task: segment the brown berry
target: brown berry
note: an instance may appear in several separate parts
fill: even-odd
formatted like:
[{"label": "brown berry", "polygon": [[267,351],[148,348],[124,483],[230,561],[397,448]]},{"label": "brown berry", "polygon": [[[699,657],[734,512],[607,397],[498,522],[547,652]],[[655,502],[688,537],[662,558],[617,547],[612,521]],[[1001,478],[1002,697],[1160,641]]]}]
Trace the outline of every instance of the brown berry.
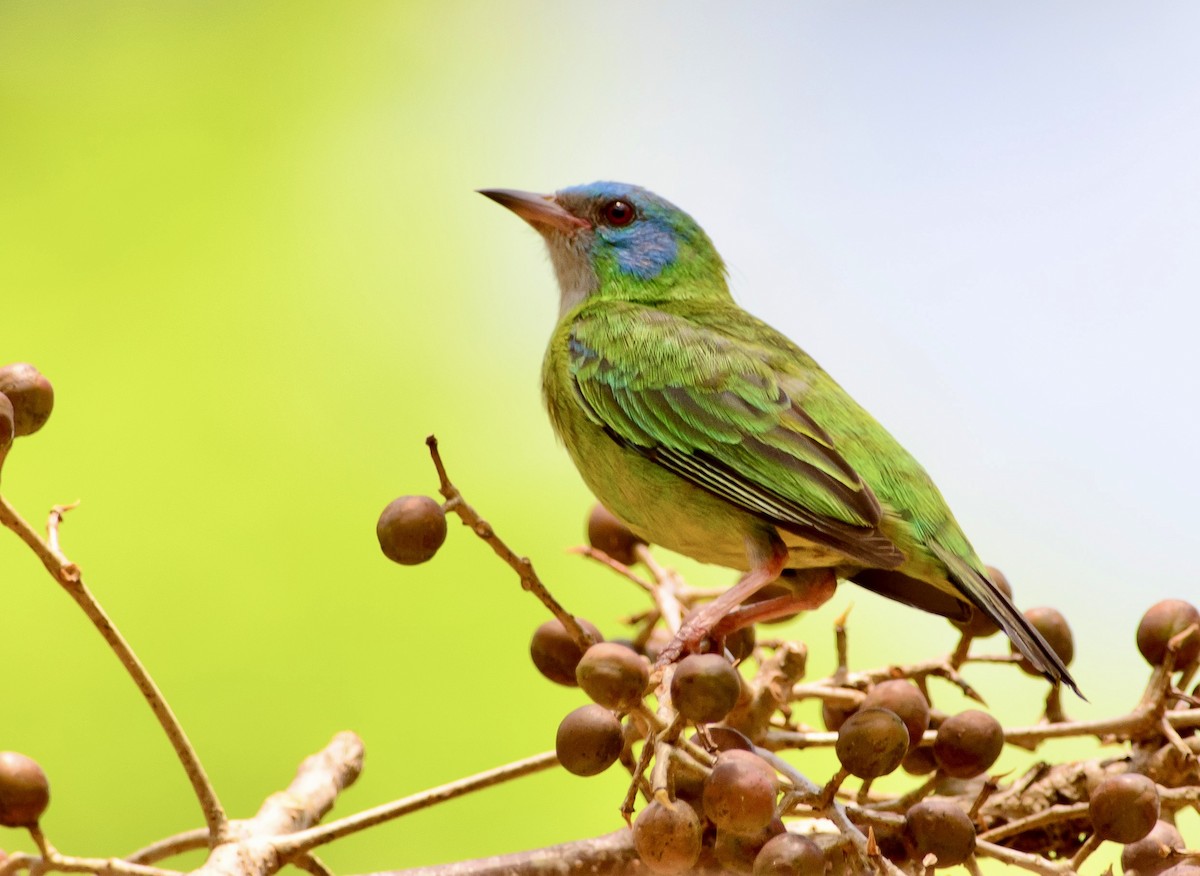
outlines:
[{"label": "brown berry", "polygon": [[930,714],[929,704],[922,692],[908,680],[898,679],[878,683],[869,690],[862,703],[860,708],[883,708],[893,712],[904,722],[909,735],[909,748],[918,745],[929,726]]},{"label": "brown berry", "polygon": [[28,827],[36,825],[49,803],[49,787],[47,777],[36,761],[20,753],[7,751],[0,753],[0,825],[8,827]]},{"label": "brown berry", "polygon": [[[558,684],[572,687],[577,685],[576,671],[584,652],[570,635],[559,620],[555,618],[545,622],[536,629],[530,643],[530,656],[537,669],[548,679]],[[595,626],[581,618],[575,618],[581,627],[597,642],[603,641],[603,637]]]},{"label": "brown berry", "polygon": [[639,538],[620,520],[601,504],[597,503],[590,513],[587,524],[588,541],[592,547],[603,552],[613,559],[627,566],[633,565],[637,561],[635,546],[646,543]]},{"label": "brown berry", "polygon": [[654,873],[665,874],[682,873],[692,868],[699,858],[702,847],[702,825],[694,810],[683,801],[660,801],[656,799],[638,814],[632,826],[634,846],[642,863]]},{"label": "brown berry", "polygon": [[[1200,624],[1200,613],[1195,606],[1185,601],[1176,599],[1166,599],[1155,604],[1144,614],[1137,629],[1136,638],[1138,649],[1151,665],[1159,665],[1164,661],[1169,640],[1193,624]],[[1175,659],[1175,667],[1185,666],[1200,656],[1200,629],[1181,643]]]},{"label": "brown berry", "polygon": [[380,515],[377,524],[377,536],[383,553],[394,562],[406,565],[413,565],[426,562],[434,556],[445,540],[447,532],[447,525],[444,511],[437,501],[427,496],[402,496],[389,503]]},{"label": "brown berry", "polygon": [[[976,608],[972,607],[968,619],[964,621],[952,621],[963,633],[974,638],[985,638],[998,632],[999,628],[986,614]],[[1005,575],[999,570],[991,566],[985,566],[989,578],[1001,592],[1011,599],[1012,595],[1012,588]]]},{"label": "brown berry", "polygon": [[1187,847],[1177,828],[1168,822],[1158,821],[1146,836],[1141,839],[1125,845],[1121,854],[1121,866],[1123,871],[1140,876],[1157,876],[1172,866],[1178,860],[1170,854],[1170,850],[1181,850]]},{"label": "brown berry", "polygon": [[809,838],[794,833],[785,833],[771,839],[762,847],[754,861],[753,872],[754,876],[824,876],[826,867],[824,856],[819,846]]},{"label": "brown berry", "polygon": [[932,746],[923,745],[915,748],[911,747],[902,762],[902,768],[908,773],[915,776],[926,775],[937,769],[938,764],[933,752]]},{"label": "brown berry", "polygon": [[751,875],[756,856],[769,839],[787,832],[781,819],[774,817],[765,827],[751,834],[742,834],[718,828],[713,843],[713,850],[717,861],[729,872]]},{"label": "brown berry", "polygon": [[45,424],[53,408],[54,398],[52,385],[33,365],[26,363],[15,363],[0,368],[0,392],[7,396],[13,408],[14,435],[18,437],[35,433]]},{"label": "brown berry", "polygon": [[934,754],[943,772],[954,778],[971,778],[983,773],[993,765],[1003,749],[1004,737],[1003,729],[998,721],[990,714],[977,710],[967,710],[945,719],[938,729],[933,748]]},{"label": "brown berry", "polygon": [[873,779],[891,772],[899,766],[907,751],[909,740],[908,731],[903,722],[894,712],[878,707],[860,709],[848,718],[839,729],[835,749],[839,761],[848,772],[861,779]]},{"label": "brown berry", "polygon": [[[1074,655],[1073,635],[1066,619],[1058,610],[1050,607],[1035,607],[1022,612],[1030,623],[1042,636],[1065,665],[1070,665]],[[1035,676],[1043,676],[1042,672],[1034,667],[1028,660],[1022,657],[1018,664],[1025,673]],[[1014,654],[1019,653],[1017,648],[1010,641],[1010,651]]]},{"label": "brown berry", "polygon": [[938,867],[951,867],[961,864],[974,853],[976,842],[976,832],[971,820],[963,809],[948,799],[933,798],[922,801],[910,807],[905,817],[905,835],[916,851],[915,859],[920,860],[930,854],[936,855]]},{"label": "brown berry", "polygon": [[823,700],[821,711],[823,722],[827,730],[835,732],[840,729],[847,719],[857,710],[859,706],[842,706]]},{"label": "brown berry", "polygon": [[556,753],[561,764],[570,772],[579,776],[592,776],[604,771],[619,758],[624,744],[624,737],[620,722],[610,711],[596,704],[589,704],[573,710],[560,723],[556,736]]},{"label": "brown berry", "polygon": [[1089,803],[1089,815],[1096,832],[1103,839],[1123,843],[1133,843],[1146,837],[1157,822],[1160,811],[1160,801],[1157,787],[1153,781],[1147,777],[1136,773],[1127,773],[1119,775],[1110,776],[1099,783],[1092,792]]},{"label": "brown berry", "polygon": [[732,750],[718,758],[704,784],[703,803],[706,816],[721,830],[744,835],[755,835],[769,825],[775,814],[775,800],[778,787],[775,771],[764,760],[749,752],[739,752],[736,756]]},{"label": "brown berry", "polygon": [[15,436],[15,424],[14,411],[11,403],[6,395],[0,392],[0,453],[10,447]]},{"label": "brown berry", "polygon": [[670,686],[671,701],[678,712],[696,723],[708,723],[718,721],[725,717],[737,703],[741,688],[741,678],[737,671],[721,654],[693,654],[682,659],[675,667]]},{"label": "brown berry", "polygon": [[641,702],[649,681],[650,668],[647,660],[628,647],[614,642],[597,642],[585,652],[576,668],[576,681],[586,694],[595,702],[610,709],[625,711]]}]

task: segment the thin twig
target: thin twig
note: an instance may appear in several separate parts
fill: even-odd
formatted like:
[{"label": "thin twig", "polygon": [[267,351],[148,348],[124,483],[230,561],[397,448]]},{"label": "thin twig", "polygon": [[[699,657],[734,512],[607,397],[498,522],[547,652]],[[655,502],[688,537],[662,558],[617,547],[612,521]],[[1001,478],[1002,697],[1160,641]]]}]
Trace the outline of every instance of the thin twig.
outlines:
[{"label": "thin twig", "polygon": [[150,864],[186,852],[208,847],[210,842],[210,834],[206,828],[198,828],[168,837],[146,846],[130,854],[126,855],[124,859],[132,863]]},{"label": "thin twig", "polygon": [[139,689],[169,740],[188,777],[202,809],[207,827],[212,837],[219,839],[225,837],[228,826],[227,816],[195,750],[177,718],[146,668],[85,585],[79,567],[40,536],[4,498],[0,495],[0,522],[15,533],[31,548],[54,578],[81,608],[118,658]]},{"label": "thin twig", "polygon": [[426,440],[440,483],[439,491],[447,501],[447,509],[456,513],[473,532],[484,541],[518,574],[523,588],[532,593],[554,614],[578,646],[584,650],[595,643],[593,637],[578,622],[550,593],[537,575],[530,560],[519,556],[497,535],[491,525],[478,514],[465,500],[460,492],[449,479],[439,451],[436,436],[430,435]]},{"label": "thin twig", "polygon": [[556,766],[558,762],[555,752],[548,751],[390,802],[324,825],[307,829],[282,838],[274,844],[279,855],[286,858],[301,852],[305,852],[332,841],[417,810],[423,809],[452,799]]}]

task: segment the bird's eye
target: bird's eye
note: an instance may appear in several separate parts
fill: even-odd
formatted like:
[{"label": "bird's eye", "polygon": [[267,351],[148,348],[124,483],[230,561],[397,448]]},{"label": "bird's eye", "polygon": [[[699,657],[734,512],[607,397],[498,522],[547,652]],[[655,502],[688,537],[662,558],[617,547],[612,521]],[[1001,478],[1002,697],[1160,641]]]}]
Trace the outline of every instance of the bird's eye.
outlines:
[{"label": "bird's eye", "polygon": [[636,216],[636,212],[631,204],[622,200],[613,200],[606,203],[601,209],[601,213],[606,223],[615,227],[622,227],[631,223]]}]

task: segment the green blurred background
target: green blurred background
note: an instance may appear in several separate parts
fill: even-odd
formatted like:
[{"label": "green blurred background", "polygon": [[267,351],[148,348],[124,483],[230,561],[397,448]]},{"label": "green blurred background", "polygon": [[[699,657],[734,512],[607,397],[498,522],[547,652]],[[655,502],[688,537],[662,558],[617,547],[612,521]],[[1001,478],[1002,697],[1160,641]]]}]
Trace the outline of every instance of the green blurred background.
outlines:
[{"label": "green blurred background", "polygon": [[[1194,390],[1199,154],[1194,6],[1092,4],[761,4],[749,13],[719,4],[83,2],[1,0],[0,11],[0,361],[31,360],[55,382],[58,406],[45,431],[19,443],[4,471],[4,494],[39,525],[51,503],[83,499],[65,526],[65,548],[168,693],[232,815],[248,815],[338,729],[355,729],[367,742],[366,773],[334,811],[343,814],[552,747],[556,721],[582,697],[539,680],[525,655],[528,635],[545,614],[483,544],[455,525],[437,561],[414,569],[387,564],[375,545],[374,518],[393,496],[437,487],[422,439],[437,432],[454,480],[517,550],[530,554],[560,599],[613,635],[642,603],[634,590],[564,551],[579,540],[590,501],[540,411],[537,374],[557,295],[536,235],[471,190],[487,186],[550,189],[603,177],[645,183],[694,212],[727,256],[739,300],[801,341],[929,465],[985,556],[1010,572],[1023,605],[1055,603],[1076,622],[1078,676],[1092,703],[1067,705],[1079,717],[1113,714],[1135,701],[1144,674],[1132,645],[1133,620],[1151,600],[1190,591],[1195,469],[1170,462],[1195,448],[1197,413],[1176,400]],[[5,709],[0,746],[36,756],[52,778],[54,802],[43,826],[64,852],[110,856],[202,821],[181,770],[130,681],[28,551],[12,536],[0,538]],[[553,772],[405,818],[322,852],[339,873],[415,865],[526,848],[615,829],[623,782],[615,773],[587,781]],[[853,600],[851,651],[856,666],[921,659],[953,646],[949,625],[846,589],[824,610],[789,629],[811,642],[815,673],[831,664],[831,618]],[[1042,684],[985,666],[969,673],[1009,723],[1036,720]],[[833,772],[829,757],[809,753],[796,761],[817,780]],[[729,573],[680,563],[699,584],[725,583]],[[0,847],[28,848],[26,838],[0,830]],[[1088,753],[1078,745],[1047,748],[1048,758]]]}]

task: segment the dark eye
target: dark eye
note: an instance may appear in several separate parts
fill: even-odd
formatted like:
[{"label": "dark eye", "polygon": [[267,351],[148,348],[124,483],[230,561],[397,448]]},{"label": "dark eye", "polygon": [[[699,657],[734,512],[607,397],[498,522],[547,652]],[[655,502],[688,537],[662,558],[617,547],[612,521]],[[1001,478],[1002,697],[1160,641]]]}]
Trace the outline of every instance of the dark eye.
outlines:
[{"label": "dark eye", "polygon": [[606,203],[601,209],[601,213],[606,223],[615,227],[622,227],[631,223],[637,215],[631,203],[621,200],[613,200]]}]

